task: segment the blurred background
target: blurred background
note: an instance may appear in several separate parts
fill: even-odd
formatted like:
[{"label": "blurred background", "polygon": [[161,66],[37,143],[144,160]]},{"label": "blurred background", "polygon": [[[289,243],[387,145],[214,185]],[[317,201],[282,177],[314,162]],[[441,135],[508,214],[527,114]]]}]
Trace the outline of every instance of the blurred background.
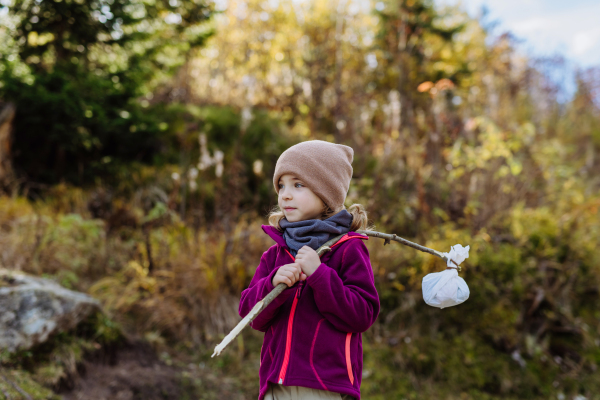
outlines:
[{"label": "blurred background", "polygon": [[600,12],[594,2],[488,1],[245,0],[0,0],[0,267],[43,277],[101,300],[103,311],[31,348],[0,352],[1,392],[8,399],[255,399],[258,394],[258,368],[262,334],[249,329],[217,359],[210,359],[213,347],[239,320],[237,309],[240,293],[248,284],[262,254],[273,243],[259,228],[276,199],[271,180],[276,160],[284,149],[303,140],[320,139],[354,147],[354,175],[346,203],[363,203],[375,228],[445,252],[457,242],[472,248],[461,274],[472,290],[467,303],[440,311],[422,302],[421,277],[444,268],[443,261],[396,244],[384,247],[376,238],[367,242],[383,309],[375,325],[364,336],[363,399],[600,399],[600,216],[600,32],[592,17]]}]

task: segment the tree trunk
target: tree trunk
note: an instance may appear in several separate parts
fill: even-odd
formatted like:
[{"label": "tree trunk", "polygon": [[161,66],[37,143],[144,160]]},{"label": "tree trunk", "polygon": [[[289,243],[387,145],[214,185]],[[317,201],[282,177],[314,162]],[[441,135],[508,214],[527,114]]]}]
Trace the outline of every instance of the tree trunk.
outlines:
[{"label": "tree trunk", "polygon": [[12,124],[15,114],[15,108],[12,103],[4,104],[4,105],[0,103],[0,187],[5,188],[14,178],[12,166],[11,149],[11,144]]}]

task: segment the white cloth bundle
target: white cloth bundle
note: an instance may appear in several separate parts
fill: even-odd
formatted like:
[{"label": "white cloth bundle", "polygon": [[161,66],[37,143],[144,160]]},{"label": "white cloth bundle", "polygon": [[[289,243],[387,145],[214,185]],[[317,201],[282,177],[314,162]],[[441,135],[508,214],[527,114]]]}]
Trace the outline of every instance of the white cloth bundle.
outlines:
[{"label": "white cloth bundle", "polygon": [[464,247],[459,244],[452,247],[450,253],[441,253],[448,258],[447,265],[452,268],[440,272],[427,274],[423,279],[422,284],[423,298],[427,304],[434,307],[443,308],[460,304],[468,299],[470,293],[467,285],[463,278],[459,277],[456,267],[450,260],[455,261],[458,265],[468,258],[469,246]]}]

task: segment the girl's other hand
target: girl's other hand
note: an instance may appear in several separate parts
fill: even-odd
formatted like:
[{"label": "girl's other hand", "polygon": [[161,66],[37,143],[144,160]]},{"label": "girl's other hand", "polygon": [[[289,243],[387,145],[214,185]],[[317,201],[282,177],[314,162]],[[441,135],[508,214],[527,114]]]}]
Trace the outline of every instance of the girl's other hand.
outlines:
[{"label": "girl's other hand", "polygon": [[312,275],[316,270],[320,266],[321,262],[320,258],[315,250],[307,246],[303,246],[298,252],[295,259],[296,263],[300,265],[302,272],[308,276]]},{"label": "girl's other hand", "polygon": [[276,287],[279,283],[283,283],[290,287],[294,285],[298,280],[302,281],[306,279],[307,276],[303,273],[301,268],[298,263],[294,263],[281,266],[277,271],[272,281],[273,286]]}]

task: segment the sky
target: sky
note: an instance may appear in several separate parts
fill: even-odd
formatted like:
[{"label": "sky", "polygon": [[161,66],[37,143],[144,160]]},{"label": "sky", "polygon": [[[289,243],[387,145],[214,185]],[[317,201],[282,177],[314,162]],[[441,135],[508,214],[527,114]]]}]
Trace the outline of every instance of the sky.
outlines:
[{"label": "sky", "polygon": [[584,68],[595,66],[600,66],[600,0],[438,0],[434,1],[440,5],[447,4],[454,5],[458,4],[473,16],[478,16],[483,5],[489,10],[485,21],[498,21],[496,32],[510,31],[518,38],[523,40],[522,49],[533,56],[549,56],[559,54],[563,55],[577,67]]}]

